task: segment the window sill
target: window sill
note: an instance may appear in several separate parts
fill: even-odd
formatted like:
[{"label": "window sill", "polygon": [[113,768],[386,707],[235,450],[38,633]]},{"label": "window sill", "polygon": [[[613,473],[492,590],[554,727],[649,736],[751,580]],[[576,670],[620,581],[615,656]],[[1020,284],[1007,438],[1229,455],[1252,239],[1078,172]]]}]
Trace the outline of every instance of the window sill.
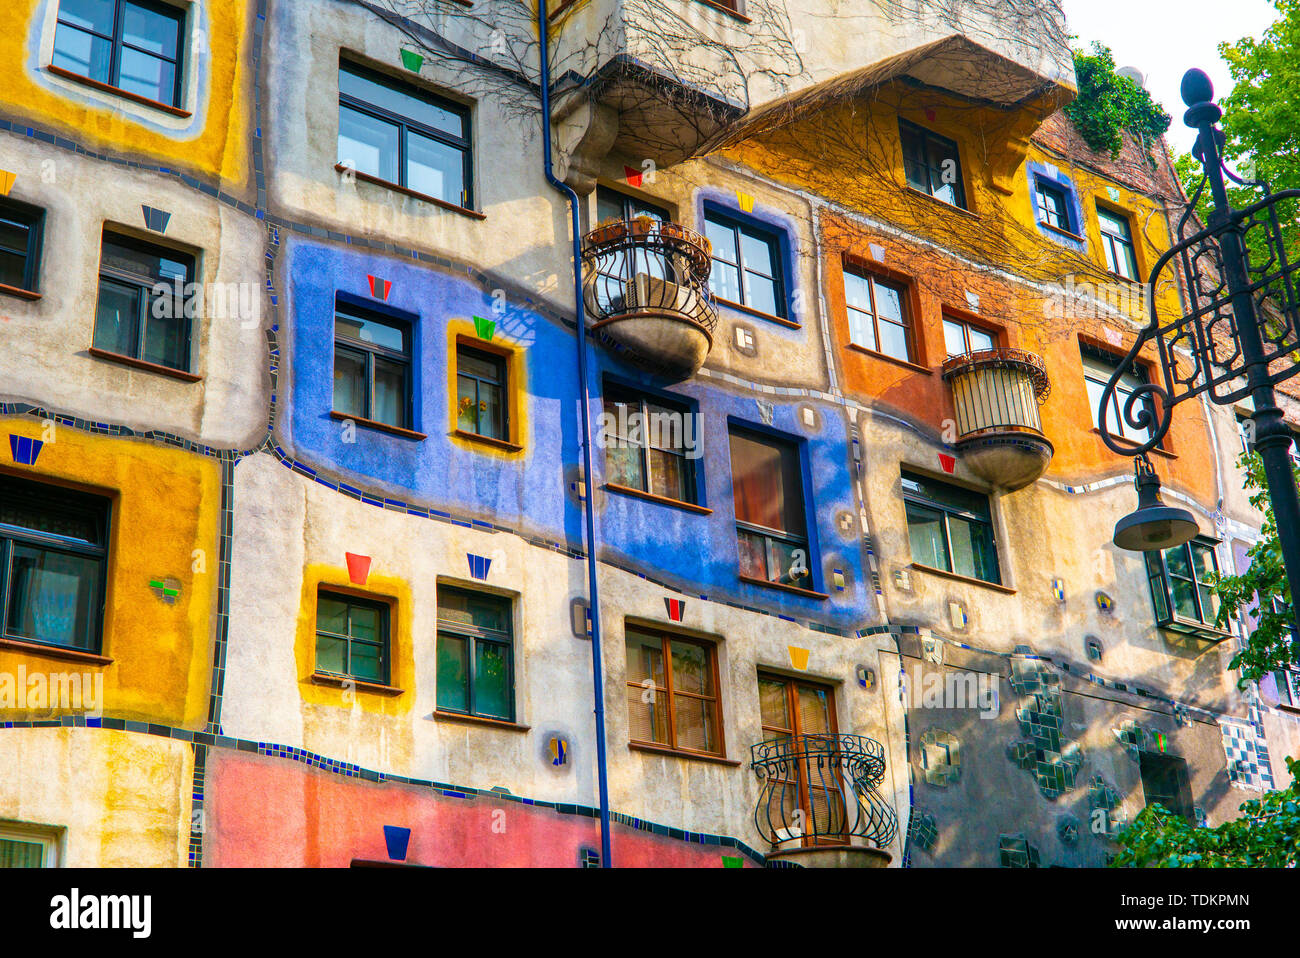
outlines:
[{"label": "window sill", "polygon": [[457,437],[469,441],[483,444],[509,452],[519,452],[523,450],[523,446],[515,443],[462,430],[457,428],[453,434]]},{"label": "window sill", "polygon": [[921,191],[909,185],[905,187],[908,192],[931,202],[944,209],[949,210],[963,216],[978,221],[982,218],[978,214],[968,209],[949,203],[930,194]]},{"label": "window sill", "polygon": [[1300,715],[1300,707],[1292,705],[1284,704],[1279,702],[1274,708],[1293,714]]},{"label": "window sill", "polygon": [[610,491],[621,495],[625,495],[676,508],[689,512],[701,515],[712,515],[713,509],[643,491],[632,487],[628,487],[615,483],[605,483],[604,488]]},{"label": "window sill", "polygon": [[1112,279],[1141,288],[1145,289],[1146,284],[1140,280],[1124,276],[1120,274],[1107,269],[1107,273]]},{"label": "window sill", "polygon": [[914,570],[935,575],[950,580],[985,588],[1008,595],[1015,595],[1017,590],[997,583],[993,583],[983,580],[943,570],[913,562],[910,566]]},{"label": "window sill", "polygon": [[36,301],[42,299],[42,295],[38,292],[33,291],[0,283],[0,294],[8,295],[30,301]]},{"label": "window sill", "polygon": [[779,316],[761,311],[720,297],[715,297],[715,302],[722,307],[740,312],[750,316],[763,319],[793,329],[803,329],[800,324]]},{"label": "window sill", "polygon": [[726,6],[713,0],[698,0],[705,5],[727,15],[744,24],[751,24],[753,20],[739,11]]},{"label": "window sill", "polygon": [[404,428],[366,419],[362,417],[347,414],[332,410],[328,413],[330,418],[340,421],[350,421],[360,426],[412,440],[421,441],[427,438],[426,434]]},{"label": "window sill", "polygon": [[395,696],[405,694],[403,689],[384,684],[355,679],[323,673],[315,672],[310,677],[310,681],[314,684],[344,689],[350,686],[357,690],[385,696]]},{"label": "window sill", "polygon": [[110,657],[95,653],[6,637],[0,637],[0,651],[10,651],[18,653],[25,653],[91,665],[104,666],[112,664],[114,660]]},{"label": "window sill", "polygon": [[[1157,454],[1167,459],[1174,460],[1179,458],[1176,454],[1168,451],[1158,446],[1151,448],[1150,452]],[[1122,437],[1113,436],[1113,438],[1122,444],[1129,445],[1134,449],[1138,448],[1138,444]],[[1090,431],[1095,434],[1100,438],[1102,435],[1101,430],[1095,427]]]},{"label": "window sill", "polygon": [[1044,229],[1063,238],[1079,243],[1084,243],[1086,239],[1082,236],[1064,229],[1054,226],[1049,223],[1039,220],[1039,226]]},{"label": "window sill", "polygon": [[526,732],[531,730],[531,726],[504,720],[447,711],[439,709],[435,709],[431,716],[434,721],[482,726],[517,732]]},{"label": "window sill", "polygon": [[92,346],[87,349],[88,354],[98,359],[137,369],[162,375],[189,383],[196,383],[202,381],[202,377],[195,374],[108,351]]},{"label": "window sill", "polygon": [[177,107],[136,94],[98,81],[50,63],[46,68],[51,74],[88,87],[92,89],[119,97],[159,110],[176,117],[187,119],[192,118],[192,113]]},{"label": "window sill", "polygon": [[738,767],[742,765],[741,761],[729,759],[724,756],[673,748],[661,745],[631,741],[628,746],[630,750],[690,760],[698,760],[733,767]]},{"label": "window sill", "polygon": [[830,595],[795,586],[760,579],[739,574],[738,579],[743,582],[820,600],[828,600]]},{"label": "window sill", "polygon": [[443,209],[463,215],[472,219],[485,220],[486,215],[478,211],[460,206],[408,188],[347,166],[336,163],[334,168],[339,172],[352,175],[358,180],[382,187],[431,204]]},{"label": "window sill", "polygon": [[903,360],[868,348],[855,343],[848,343],[847,348],[874,358],[892,363],[913,371],[933,376],[934,370],[912,362],[908,360]]}]

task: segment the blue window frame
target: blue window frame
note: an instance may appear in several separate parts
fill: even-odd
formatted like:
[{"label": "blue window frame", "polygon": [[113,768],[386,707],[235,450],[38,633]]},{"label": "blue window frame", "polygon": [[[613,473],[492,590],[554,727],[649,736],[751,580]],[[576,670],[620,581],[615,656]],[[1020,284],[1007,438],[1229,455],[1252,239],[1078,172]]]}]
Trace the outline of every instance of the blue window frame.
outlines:
[{"label": "blue window frame", "polygon": [[185,12],[180,8],[153,0],[60,0],[52,63],[57,67],[145,99],[177,107],[181,98]]},{"label": "blue window frame", "polygon": [[712,268],[709,283],[716,298],[761,313],[789,321],[787,266],[781,230],[707,207],[704,214],[705,234],[712,246]]}]

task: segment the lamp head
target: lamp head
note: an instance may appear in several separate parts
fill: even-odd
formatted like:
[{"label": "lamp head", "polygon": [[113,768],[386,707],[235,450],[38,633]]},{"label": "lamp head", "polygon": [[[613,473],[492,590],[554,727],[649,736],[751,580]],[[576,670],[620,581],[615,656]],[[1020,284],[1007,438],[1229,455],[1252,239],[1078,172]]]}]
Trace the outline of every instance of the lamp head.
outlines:
[{"label": "lamp head", "polygon": [[1135,552],[1162,551],[1176,547],[1189,541],[1199,533],[1199,526],[1189,511],[1164,505],[1160,495],[1160,482],[1147,456],[1144,454],[1135,459],[1135,481],[1139,502],[1136,510],[1123,518],[1116,524],[1113,539],[1115,545],[1122,549]]}]

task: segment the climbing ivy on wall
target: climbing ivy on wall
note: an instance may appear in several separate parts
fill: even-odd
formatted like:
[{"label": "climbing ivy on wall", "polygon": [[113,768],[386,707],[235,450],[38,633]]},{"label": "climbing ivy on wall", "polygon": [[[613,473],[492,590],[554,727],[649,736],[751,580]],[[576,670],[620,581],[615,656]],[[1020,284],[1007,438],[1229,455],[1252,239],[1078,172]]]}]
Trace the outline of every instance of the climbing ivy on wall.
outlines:
[{"label": "climbing ivy on wall", "polygon": [[1113,55],[1108,47],[1094,42],[1091,54],[1077,49],[1073,51],[1079,96],[1063,110],[1089,146],[1096,151],[1108,151],[1113,159],[1118,158],[1121,149],[1123,133],[1127,132],[1146,146],[1149,156],[1152,143],[1168,130],[1172,117],[1153,101],[1149,93],[1131,79],[1117,74]]}]

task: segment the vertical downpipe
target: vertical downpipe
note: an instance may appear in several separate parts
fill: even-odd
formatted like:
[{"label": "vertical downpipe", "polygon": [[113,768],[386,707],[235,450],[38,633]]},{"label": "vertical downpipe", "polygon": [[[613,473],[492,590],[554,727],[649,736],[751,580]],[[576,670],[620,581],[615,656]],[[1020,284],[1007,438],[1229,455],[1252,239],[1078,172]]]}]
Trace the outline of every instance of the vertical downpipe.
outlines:
[{"label": "vertical downpipe", "polygon": [[581,409],[585,523],[587,544],[588,585],[590,598],[592,666],[601,841],[601,868],[612,867],[605,724],[604,691],[594,517],[592,499],[591,430],[587,367],[587,335],[583,295],[579,198],[573,189],[555,176],[552,162],[548,17],[547,0],[538,0],[539,60],[540,87],[545,176],[550,184],[567,198],[571,216],[574,298],[580,405]]}]

